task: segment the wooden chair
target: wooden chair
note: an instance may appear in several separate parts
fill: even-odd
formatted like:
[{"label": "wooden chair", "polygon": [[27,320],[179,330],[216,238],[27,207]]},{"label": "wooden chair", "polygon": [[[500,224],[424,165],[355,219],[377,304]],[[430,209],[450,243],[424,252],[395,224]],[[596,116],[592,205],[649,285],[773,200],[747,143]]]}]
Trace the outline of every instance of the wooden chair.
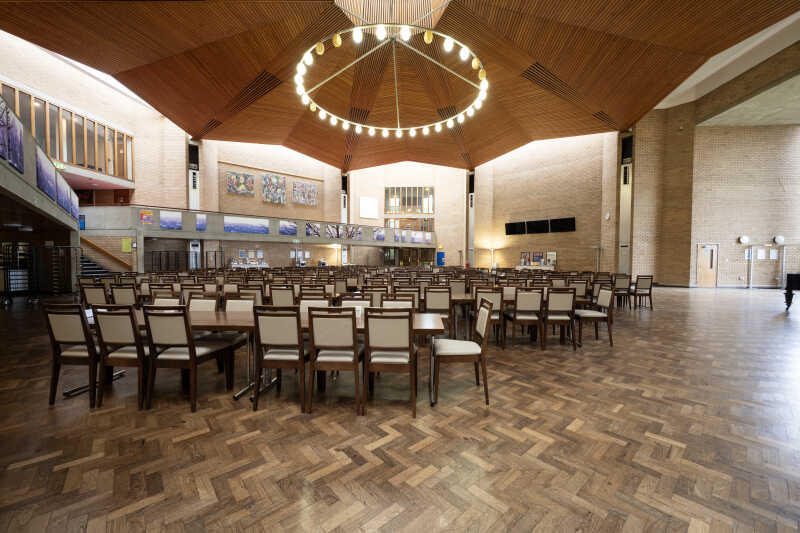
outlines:
[{"label": "wooden chair", "polygon": [[315,298],[304,298],[299,301],[299,310],[301,315],[308,313],[309,308],[313,307],[320,308],[331,307],[331,299],[323,297],[319,297]]},{"label": "wooden chair", "polygon": [[225,358],[226,390],[233,390],[234,367],[233,350],[231,344],[225,341],[200,339],[196,341],[192,336],[188,313],[185,306],[170,306],[166,307],[144,306],[144,313],[150,353],[149,378],[147,385],[146,401],[147,409],[151,407],[156,372],[158,368],[176,368],[188,371],[189,377],[189,391],[191,412],[196,412],[197,396],[197,368],[199,364],[215,359],[217,353],[222,352]]},{"label": "wooden chair", "polygon": [[645,300],[649,300],[649,307],[653,309],[652,295],[653,287],[653,275],[638,275],[636,279],[635,289],[633,290],[634,304],[636,307],[645,306]]},{"label": "wooden chair", "polygon": [[489,399],[486,364],[486,349],[492,310],[492,303],[486,299],[482,299],[477,310],[472,340],[434,339],[433,349],[434,367],[434,402],[438,402],[440,375],[440,363],[474,363],[476,384],[480,386],[479,367],[483,377],[486,406],[489,405]]},{"label": "wooden chair", "polygon": [[380,307],[385,308],[389,308],[414,309],[414,295],[410,293],[390,294],[381,293],[381,303]]},{"label": "wooden chair", "polygon": [[50,385],[49,404],[54,405],[61,365],[82,365],[88,367],[88,388],[91,408],[95,408],[96,398],[96,380],[97,364],[99,359],[97,347],[91,334],[83,307],[76,304],[51,304],[43,307],[52,349],[52,360]]},{"label": "wooden chair", "polygon": [[278,307],[289,307],[295,305],[295,300],[294,289],[290,286],[270,285],[270,300],[272,305]]},{"label": "wooden chair", "polygon": [[531,341],[533,341],[537,332],[538,334],[540,346],[542,346],[542,339],[545,334],[542,330],[543,318],[543,309],[544,301],[542,289],[526,288],[517,288],[515,298],[515,304],[513,309],[505,311],[504,316],[503,334],[504,342],[506,337],[506,324],[511,321],[512,329],[512,346],[515,342],[516,324],[522,325],[524,334],[524,327],[528,326],[531,333]]},{"label": "wooden chair", "polygon": [[417,349],[413,342],[413,309],[391,309],[367,308],[365,314],[365,353],[363,369],[364,390],[362,404],[362,414],[366,415],[366,404],[368,393],[372,393],[374,389],[374,372],[395,372],[408,373],[410,381],[410,398],[412,409],[412,417],[416,419],[416,405]]},{"label": "wooden chair", "polygon": [[[502,313],[503,309],[503,294],[502,289],[497,289],[490,287],[476,286],[474,296],[474,309],[478,310],[481,299],[486,299],[492,303],[492,313],[490,319],[490,324],[495,331],[495,339],[497,344],[500,344],[501,333],[504,334],[502,326],[503,317]],[[505,339],[503,339],[502,344],[504,348],[505,343]]]},{"label": "wooden chair", "polygon": [[[254,308],[255,318],[255,330],[256,348],[254,352],[254,365],[256,378],[255,382],[260,385],[264,368],[273,368],[277,369],[276,393],[280,393],[282,381],[282,369],[294,369],[298,372],[301,412],[306,412],[306,380],[305,371],[310,352],[304,346],[301,325],[301,317],[299,308],[295,306],[285,307],[274,307],[258,306]],[[260,391],[260,386],[256,386],[254,391],[253,404],[253,411],[257,411]]]},{"label": "wooden chair", "polygon": [[307,388],[308,397],[306,404],[307,412],[311,413],[313,390],[313,381],[316,371],[333,371],[350,370],[354,372],[355,394],[355,405],[357,415],[362,414],[362,397],[360,392],[359,377],[360,364],[363,357],[363,346],[359,346],[358,341],[356,322],[356,310],[352,308],[331,307],[325,308],[313,308],[309,309],[310,349],[309,382]]},{"label": "wooden chair", "polygon": [[108,303],[108,294],[104,287],[99,285],[95,285],[91,286],[80,286],[81,294],[81,299],[85,307],[88,308],[94,305],[104,305]]},{"label": "wooden chair", "polygon": [[135,286],[127,284],[115,285],[117,284],[111,286],[111,294],[113,302],[116,305],[136,306],[139,302],[136,293]]},{"label": "wooden chair", "polygon": [[451,287],[447,286],[427,286],[425,289],[425,307],[427,313],[438,313],[444,324],[449,330],[450,337],[454,337],[454,327],[453,312],[451,298]]},{"label": "wooden chair", "polygon": [[409,294],[413,296],[413,308],[417,311],[420,307],[420,288],[416,286],[395,286],[393,292],[397,295]]},{"label": "wooden chair", "polygon": [[579,309],[575,311],[575,316],[578,323],[578,343],[582,345],[582,328],[584,322],[594,322],[595,330],[595,338],[599,340],[599,322],[606,322],[608,331],[610,346],[613,346],[612,329],[614,297],[614,290],[609,285],[605,285],[600,289],[597,302],[594,309]]},{"label": "wooden chair", "polygon": [[371,297],[359,294],[347,294],[341,297],[341,307],[360,307],[362,308],[371,307],[372,302]]},{"label": "wooden chair", "polygon": [[613,282],[614,292],[619,304],[623,307],[627,306],[630,307],[630,300],[631,292],[630,288],[631,284],[631,278],[626,274],[615,274]]},{"label": "wooden chair", "polygon": [[362,294],[370,296],[372,303],[372,307],[381,307],[381,294],[388,294],[388,286],[370,286],[362,288]]},{"label": "wooden chair", "polygon": [[[545,315],[544,331],[546,334],[548,326],[560,326],[562,340],[563,340],[565,328],[568,330],[572,338],[573,350],[576,350],[576,340],[574,332],[575,292],[574,288],[554,288],[549,289],[547,303],[547,311]],[[543,335],[542,342],[542,347],[546,346],[547,340],[545,335]]]},{"label": "wooden chair", "polygon": [[133,305],[107,305],[105,306],[91,306],[97,331],[100,350],[99,368],[100,372],[99,381],[99,389],[97,393],[97,408],[102,407],[106,378],[111,375],[114,367],[122,367],[137,368],[138,378],[137,401],[138,409],[143,409],[149,360],[149,347],[144,344],[136,319]]}]

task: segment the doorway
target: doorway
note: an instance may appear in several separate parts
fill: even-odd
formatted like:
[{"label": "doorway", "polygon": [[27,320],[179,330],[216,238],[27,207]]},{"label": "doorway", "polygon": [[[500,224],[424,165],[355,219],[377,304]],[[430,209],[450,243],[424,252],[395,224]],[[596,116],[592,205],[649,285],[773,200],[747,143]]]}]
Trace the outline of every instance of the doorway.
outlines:
[{"label": "doorway", "polygon": [[705,287],[712,288],[717,286],[718,258],[718,244],[698,244],[697,267],[697,283],[698,287]]}]

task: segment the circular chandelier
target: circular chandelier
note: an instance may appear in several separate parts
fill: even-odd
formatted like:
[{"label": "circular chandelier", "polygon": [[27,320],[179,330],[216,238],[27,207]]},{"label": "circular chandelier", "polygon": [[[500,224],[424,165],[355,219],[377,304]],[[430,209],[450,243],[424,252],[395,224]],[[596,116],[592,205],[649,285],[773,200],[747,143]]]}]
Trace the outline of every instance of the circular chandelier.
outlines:
[{"label": "circular chandelier", "polygon": [[[447,35],[437,31],[409,24],[396,24],[391,23],[356,26],[329,35],[304,52],[301,59],[297,64],[295,78],[296,92],[305,106],[321,120],[328,120],[331,126],[341,125],[342,129],[347,131],[352,127],[357,135],[365,131],[371,136],[375,136],[378,132],[385,138],[393,133],[396,138],[401,138],[405,133],[414,138],[419,130],[424,135],[428,135],[432,129],[438,133],[444,128],[453,128],[456,122],[460,124],[480,110],[486,97],[489,85],[483,63],[466,45]],[[395,99],[396,127],[375,126],[346,119],[321,106],[311,95],[331,80],[389,43],[393,46],[394,91]],[[440,67],[475,88],[477,96],[467,107],[437,121],[424,124],[401,125],[400,116],[395,45],[401,45]],[[305,88],[305,77],[314,63],[314,55],[322,56],[326,48],[326,43],[330,42],[335,49],[342,45],[344,36],[349,34],[356,46],[362,42],[366,32],[373,33],[379,43],[311,88]],[[426,45],[434,45],[435,38],[440,38],[444,52],[449,53],[458,47],[460,60],[465,62],[471,59],[471,66],[477,80],[472,80],[462,75],[407,43],[413,32],[423,33],[423,40]]]}]

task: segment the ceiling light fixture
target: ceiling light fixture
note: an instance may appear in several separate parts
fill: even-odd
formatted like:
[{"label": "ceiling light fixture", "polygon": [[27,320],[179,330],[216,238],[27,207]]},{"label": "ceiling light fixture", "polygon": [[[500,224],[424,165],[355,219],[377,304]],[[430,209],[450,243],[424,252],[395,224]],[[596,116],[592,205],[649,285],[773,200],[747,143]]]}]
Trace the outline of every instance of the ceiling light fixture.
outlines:
[{"label": "ceiling light fixture", "polygon": [[[333,127],[341,121],[343,130],[348,131],[352,125],[357,135],[366,129],[371,137],[379,130],[382,137],[387,138],[392,130],[397,138],[401,138],[406,130],[410,137],[415,137],[418,129],[422,131],[423,135],[428,135],[432,127],[435,132],[441,132],[444,125],[452,129],[457,122],[462,125],[467,117],[473,117],[487,96],[488,83],[485,69],[481,61],[466,44],[457,41],[450,36],[427,28],[405,24],[389,23],[378,23],[358,26],[331,34],[306,50],[297,64],[297,72],[294,78],[297,93],[303,103],[322,120],[327,119]],[[313,99],[320,88],[383,46],[392,46],[392,60],[391,65],[394,70],[395,88],[395,126],[382,125],[378,127],[352,121],[325,109]],[[398,79],[402,78],[397,69],[396,55],[398,47],[404,47],[473,87],[478,93],[471,103],[434,123],[424,124],[401,124]],[[326,41],[331,40],[330,53],[336,55],[343,42],[343,37],[350,32],[354,43],[359,44],[363,42],[365,32],[372,32],[378,42],[372,41],[357,58],[324,79],[310,77],[310,68],[314,61],[314,55],[322,56],[326,50]],[[469,61],[473,71],[477,71],[477,81],[475,73],[462,75],[428,54],[418,41],[410,42],[412,32],[422,33],[425,45],[432,44],[436,35],[442,39],[444,52],[450,52],[458,45],[460,61]]]}]

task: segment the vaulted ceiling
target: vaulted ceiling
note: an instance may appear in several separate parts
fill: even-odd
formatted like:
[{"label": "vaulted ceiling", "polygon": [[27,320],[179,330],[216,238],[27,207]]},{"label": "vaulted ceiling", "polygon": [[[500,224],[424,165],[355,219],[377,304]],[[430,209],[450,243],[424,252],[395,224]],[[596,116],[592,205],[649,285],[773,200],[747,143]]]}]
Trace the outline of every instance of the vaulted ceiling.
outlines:
[{"label": "vaulted ceiling", "polygon": [[[188,2],[172,1],[85,2],[32,1],[0,3],[0,28],[114,76],[195,138],[281,144],[346,170],[408,160],[470,168],[533,140],[627,129],[713,55],[800,9],[800,0],[466,0],[403,0],[257,1],[213,0]],[[487,100],[475,116],[437,134],[383,138],[330,126],[301,104],[292,80],[303,51],[329,35],[364,21],[410,23],[435,29],[467,44],[484,62],[490,84]],[[403,46],[395,46],[399,90],[395,99],[393,48],[387,45],[326,83],[313,95],[316,101],[337,115],[379,126],[395,126],[398,109],[402,125],[438,120],[455,110],[463,110],[477,93],[471,86]],[[306,88],[339,70],[378,43],[369,33],[358,46],[347,35],[342,46],[317,57],[307,76]],[[463,75],[475,77],[468,63],[461,63],[456,52],[444,53],[440,40],[426,46],[418,33],[408,43]]]}]

